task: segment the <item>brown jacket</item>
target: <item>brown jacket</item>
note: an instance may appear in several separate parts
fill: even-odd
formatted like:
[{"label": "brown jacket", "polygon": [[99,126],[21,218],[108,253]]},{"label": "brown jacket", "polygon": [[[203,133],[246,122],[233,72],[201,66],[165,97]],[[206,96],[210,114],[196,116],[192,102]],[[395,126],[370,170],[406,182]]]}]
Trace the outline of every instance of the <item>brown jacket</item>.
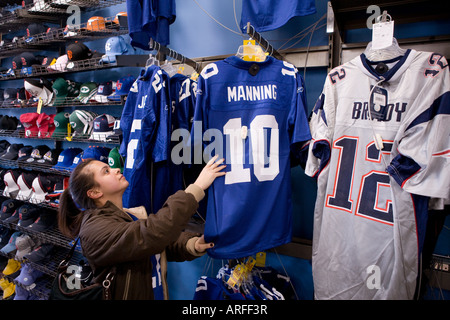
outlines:
[{"label": "brown jacket", "polygon": [[[116,270],[115,278],[113,282],[112,293],[113,299],[124,300],[153,299],[152,280],[150,255],[161,253],[161,266],[165,268],[165,259],[172,261],[182,261],[191,260],[201,255],[193,249],[193,241],[188,240],[199,234],[183,232],[189,219],[195,212],[198,207],[198,196],[188,192],[189,187],[184,191],[179,191],[169,197],[162,208],[155,214],[150,214],[147,219],[141,219],[134,221],[129,215],[109,201],[103,207],[86,211],[80,228],[80,241],[84,255],[93,269],[95,278],[101,281],[113,265]],[[165,276],[166,270],[161,269],[166,298],[168,298]]]}]

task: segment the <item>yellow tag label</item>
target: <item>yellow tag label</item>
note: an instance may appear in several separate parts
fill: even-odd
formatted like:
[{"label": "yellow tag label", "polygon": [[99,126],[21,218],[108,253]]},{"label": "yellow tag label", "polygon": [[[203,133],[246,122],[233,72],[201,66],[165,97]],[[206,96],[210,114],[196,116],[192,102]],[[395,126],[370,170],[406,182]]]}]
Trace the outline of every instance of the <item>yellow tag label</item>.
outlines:
[{"label": "yellow tag label", "polygon": [[265,265],[266,257],[266,253],[264,252],[258,252],[256,255],[256,266],[259,267],[264,267]]},{"label": "yellow tag label", "polygon": [[190,77],[191,80],[196,81],[198,78],[199,74],[197,72],[193,72]]},{"label": "yellow tag label", "polygon": [[182,74],[183,73],[185,68],[183,66],[179,66],[181,67],[178,67],[178,69],[177,73]]},{"label": "yellow tag label", "polygon": [[37,113],[40,114],[41,112],[42,107],[43,103],[43,102],[42,98],[39,98],[39,100],[37,108]]},{"label": "yellow tag label", "polygon": [[243,265],[239,264],[240,265],[236,265],[236,266],[232,272],[229,279],[228,278],[227,284],[231,286],[232,287],[239,287],[242,280],[242,277],[245,271],[245,267]]},{"label": "yellow tag label", "polygon": [[72,134],[71,130],[72,128],[69,122],[67,125],[67,135],[66,140],[68,141],[72,141]]},{"label": "yellow tag label", "polygon": [[255,43],[255,40],[243,40],[243,57],[242,59],[246,61],[256,61]]},{"label": "yellow tag label", "polygon": [[246,262],[246,266],[247,272],[251,272],[251,271],[255,265],[256,264],[256,260],[252,257],[249,257],[248,261]]}]

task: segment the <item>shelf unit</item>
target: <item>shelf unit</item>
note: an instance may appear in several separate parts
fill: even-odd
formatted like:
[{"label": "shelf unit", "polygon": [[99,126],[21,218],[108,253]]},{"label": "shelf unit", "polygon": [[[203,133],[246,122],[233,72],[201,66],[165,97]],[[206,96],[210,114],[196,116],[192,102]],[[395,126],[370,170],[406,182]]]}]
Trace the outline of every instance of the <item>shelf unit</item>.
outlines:
[{"label": "shelf unit", "polygon": [[[100,31],[88,30],[86,22],[66,32],[63,21],[69,16],[66,12],[69,3],[80,7],[83,12],[96,10],[122,3],[126,0],[54,0],[44,3],[42,7],[37,7],[36,2],[23,8],[14,9],[0,20],[0,34],[23,28],[32,23],[53,23],[62,27],[52,28],[49,33],[35,35],[31,38],[24,38],[0,47],[0,59],[14,56],[26,51],[58,51],[59,55],[63,54],[66,45],[78,41],[88,41],[97,40],[128,33],[127,25],[111,23],[112,18],[106,18],[105,28]],[[47,258],[37,262],[21,259],[20,264],[30,264],[33,268],[42,272],[43,276],[31,287],[24,288],[34,295],[38,299],[48,299],[53,280],[56,275],[58,265],[68,252],[74,242],[62,235],[56,225],[42,232],[37,232],[0,219],[0,227],[21,232],[28,235],[38,243],[49,244],[53,246],[51,253]],[[21,70],[15,70],[9,73],[4,72],[0,74],[0,81],[7,81],[37,77],[47,77],[51,78],[62,77],[67,73],[84,72],[127,66],[135,66],[133,58],[119,59],[113,63],[100,57],[73,62],[71,68],[52,70],[42,66],[33,66],[31,74],[22,74]],[[0,130],[0,140],[11,138],[19,139],[25,146],[27,141],[54,142],[54,147],[61,149],[62,143],[69,141],[75,143],[94,145],[104,145],[112,148],[120,144],[120,138],[116,135],[92,138],[88,136],[79,136],[53,135],[49,138],[43,138],[35,136],[27,137],[23,129],[19,130]],[[66,178],[70,176],[71,170],[56,169],[51,165],[25,163],[14,160],[0,159],[0,168],[61,177]],[[119,101],[110,101],[106,103],[94,102],[84,104],[67,99],[62,103],[56,106],[44,106],[40,111],[47,113],[49,108],[57,113],[69,108],[79,108],[94,109],[100,107],[122,108],[126,98],[122,96]],[[59,203],[47,201],[36,203],[25,200],[20,200],[23,204],[28,203],[56,216]],[[16,106],[1,106],[0,111],[23,110],[37,110],[35,100],[30,101],[22,101]],[[80,260],[84,259],[78,247],[70,264],[77,265]],[[25,287],[16,280],[17,274],[3,276],[17,286]],[[9,259],[14,258],[14,254],[5,254],[0,251],[0,255]],[[0,190],[1,198],[4,199],[3,190]]]}]

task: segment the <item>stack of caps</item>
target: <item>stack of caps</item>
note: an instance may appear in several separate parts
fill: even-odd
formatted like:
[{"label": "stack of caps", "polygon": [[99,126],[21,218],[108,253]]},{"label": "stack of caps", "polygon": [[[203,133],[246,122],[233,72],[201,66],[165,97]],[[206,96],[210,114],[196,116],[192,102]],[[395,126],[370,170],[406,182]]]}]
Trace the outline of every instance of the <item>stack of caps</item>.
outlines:
[{"label": "stack of caps", "polygon": [[44,106],[50,104],[53,99],[53,93],[52,84],[47,79],[42,78],[38,79],[28,79],[24,80],[24,87],[27,93],[28,93],[33,97],[35,104],[41,99]]},{"label": "stack of caps", "polygon": [[53,93],[55,97],[52,104],[54,106],[59,106],[71,101],[80,94],[80,84],[72,81],[61,78],[57,78],[53,83],[52,87]]},{"label": "stack of caps", "polygon": [[119,101],[121,100],[121,96],[127,96],[133,84],[136,80],[133,76],[125,76],[116,81],[116,89],[114,93],[108,96],[108,100],[113,101]]},{"label": "stack of caps", "polygon": [[89,137],[91,133],[93,126],[93,122],[97,114],[87,110],[76,110],[71,113],[69,118],[71,126],[74,132],[73,136],[82,137]]},{"label": "stack of caps", "polygon": [[102,141],[106,141],[108,137],[114,134],[114,127],[115,121],[116,119],[112,116],[107,114],[103,114],[96,117],[93,122],[93,129],[90,138],[91,139]]},{"label": "stack of caps", "polygon": [[80,102],[84,104],[85,104],[91,101],[91,100],[95,101],[94,97],[97,93],[98,89],[97,83],[93,82],[86,82],[81,85],[79,94],[75,99],[74,97],[74,102]]}]

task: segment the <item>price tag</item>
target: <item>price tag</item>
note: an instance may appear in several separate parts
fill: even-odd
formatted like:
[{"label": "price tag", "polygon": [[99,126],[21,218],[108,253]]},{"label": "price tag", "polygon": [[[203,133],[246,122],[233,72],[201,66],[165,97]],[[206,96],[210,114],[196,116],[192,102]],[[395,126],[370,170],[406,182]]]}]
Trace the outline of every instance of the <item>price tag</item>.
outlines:
[{"label": "price tag", "polygon": [[265,267],[266,255],[266,253],[264,252],[260,252],[256,254],[256,266],[259,267]]},{"label": "price tag", "polygon": [[388,47],[393,43],[394,21],[391,21],[387,22],[382,22],[374,24],[373,23],[372,42],[372,48],[373,50],[377,50],[382,49]]},{"label": "price tag", "polygon": [[72,128],[70,124],[71,123],[67,123],[67,137],[65,139],[68,141],[72,141],[72,134],[71,130]]},{"label": "price tag", "polygon": [[43,102],[42,98],[39,98],[37,109],[37,113],[40,114],[41,114],[41,110],[42,108]]}]

